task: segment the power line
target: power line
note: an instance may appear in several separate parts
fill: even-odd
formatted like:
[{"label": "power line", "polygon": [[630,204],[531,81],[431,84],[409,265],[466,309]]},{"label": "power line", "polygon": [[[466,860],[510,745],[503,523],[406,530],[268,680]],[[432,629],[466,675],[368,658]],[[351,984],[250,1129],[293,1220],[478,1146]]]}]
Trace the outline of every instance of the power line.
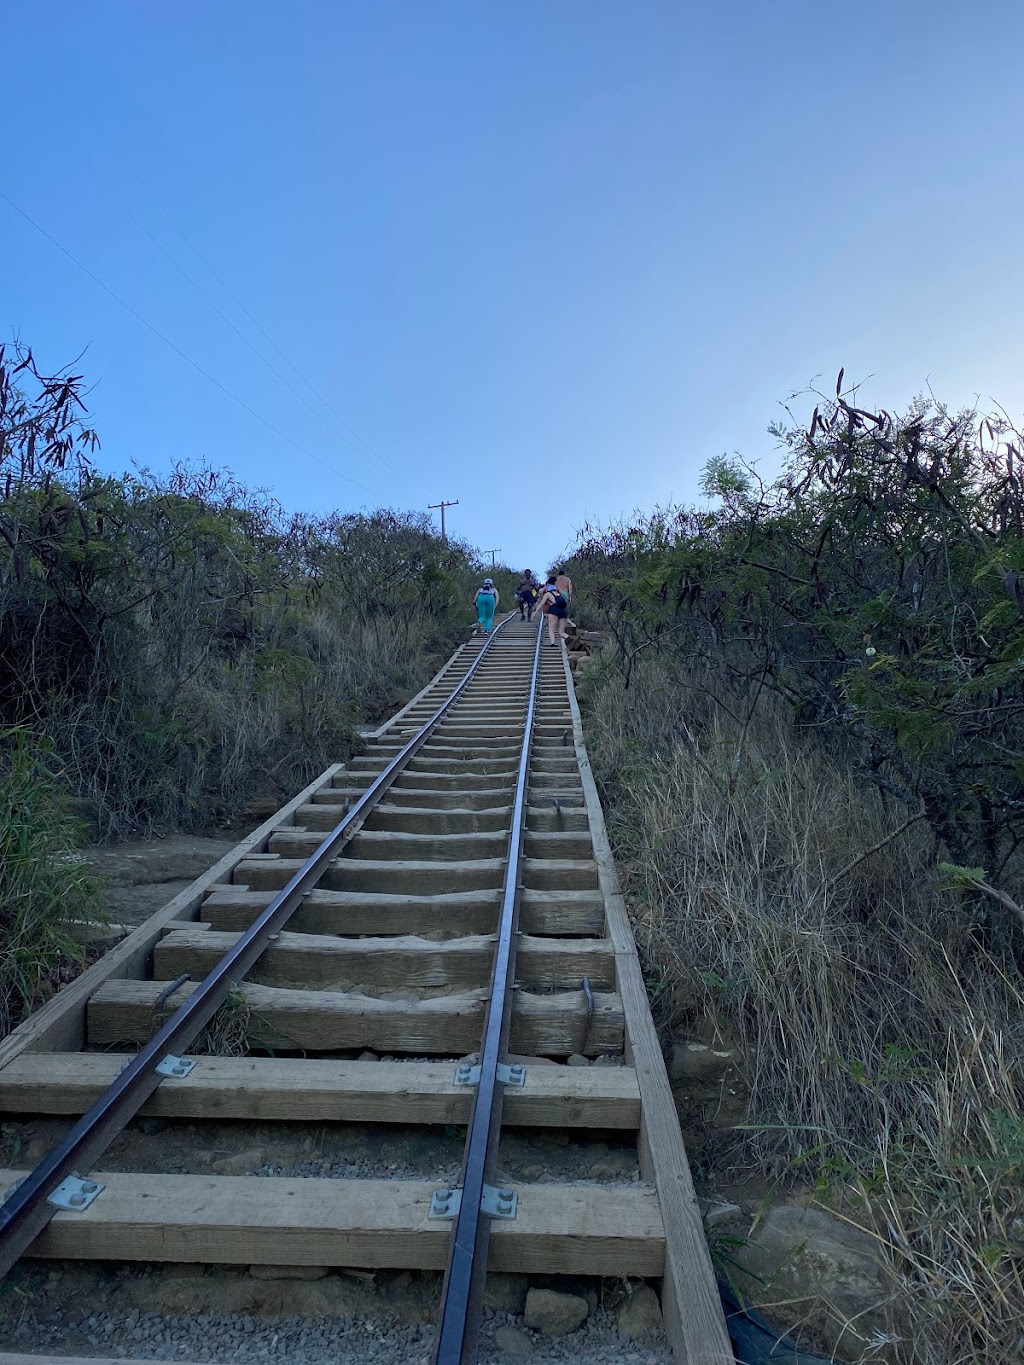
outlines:
[{"label": "power line", "polygon": [[368,444],[336,410],[286,354],[234,292],[207,257],[176,223],[160,200],[153,196],[155,201],[160,207],[165,217],[188,247],[203,263],[227,294],[290,368],[356,442],[394,474],[398,473],[389,462]]},{"label": "power line", "polygon": [[432,512],[437,508],[441,508],[441,536],[442,542],[449,538],[445,534],[445,508],[457,508],[459,505],[459,498],[456,498],[455,502],[445,502],[443,497],[440,502],[430,502],[427,505],[427,512]]},{"label": "power line", "polygon": [[373,495],[373,490],[366,485],[328,464],[274,425],[225,386],[151,323],[84,264],[4,192],[0,189],[0,197],[122,307],[188,364],[244,410],[254,417],[272,432],[328,471]]},{"label": "power line", "polygon": [[[209,306],[295,397],[322,421],[324,416],[261,352],[227,314],[218,305],[201,285],[139,219],[131,210],[126,208],[127,215],[190,284]],[[347,439],[361,445],[391,473],[398,475],[393,466],[364,442],[331,408],[288,359],[228,287],[202,254],[184,234],[180,233],[184,241],[206,266],[237,305],[246,315],[332,414],[339,425],[349,433]]]}]

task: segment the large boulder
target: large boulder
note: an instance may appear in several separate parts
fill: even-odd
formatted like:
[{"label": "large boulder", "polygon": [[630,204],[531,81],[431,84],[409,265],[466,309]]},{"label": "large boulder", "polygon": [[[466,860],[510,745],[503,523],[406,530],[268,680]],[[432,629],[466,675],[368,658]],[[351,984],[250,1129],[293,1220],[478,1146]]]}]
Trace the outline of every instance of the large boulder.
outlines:
[{"label": "large boulder", "polygon": [[[886,1311],[893,1297],[893,1282],[879,1255],[877,1242],[869,1235],[823,1210],[784,1204],[771,1211],[747,1245],[736,1254],[742,1268],[736,1280],[748,1306],[757,1307],[779,1325],[797,1323],[814,1334],[840,1361],[860,1361],[870,1340],[880,1346],[892,1326]],[[885,1354],[872,1354],[872,1360],[885,1360]]]}]

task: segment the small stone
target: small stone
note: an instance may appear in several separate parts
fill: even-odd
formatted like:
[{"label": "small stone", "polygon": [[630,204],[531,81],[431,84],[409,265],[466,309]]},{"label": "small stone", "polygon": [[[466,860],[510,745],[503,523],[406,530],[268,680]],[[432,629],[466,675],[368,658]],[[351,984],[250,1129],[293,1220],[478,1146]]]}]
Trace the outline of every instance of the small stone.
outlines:
[{"label": "small stone", "polygon": [[589,1066],[591,1061],[585,1056],[578,1053],[574,1053],[567,1058],[566,1065],[572,1067]]},{"label": "small stone", "polygon": [[740,1206],[734,1203],[709,1200],[698,1200],[705,1224],[710,1226],[727,1221],[742,1212]]},{"label": "small stone", "polygon": [[622,1178],[632,1173],[637,1168],[637,1158],[635,1153],[621,1152],[613,1152],[592,1164],[587,1176],[594,1179],[605,1178]]},{"label": "small stone", "polygon": [[537,1131],[536,1138],[539,1142],[544,1142],[550,1145],[564,1147],[569,1145],[570,1140],[568,1132],[565,1130],[546,1129]]},{"label": "small stone", "polygon": [[490,1309],[508,1314],[521,1314],[527,1298],[528,1282],[526,1275],[497,1272],[492,1272],[487,1275],[485,1283],[484,1304]]},{"label": "small stone", "polygon": [[587,1300],[579,1296],[546,1289],[531,1288],[527,1294],[524,1320],[527,1326],[549,1336],[563,1336],[575,1330],[585,1321],[589,1313]]},{"label": "small stone", "polygon": [[371,1049],[365,1049],[359,1056],[358,1060],[362,1061],[375,1062],[379,1060],[379,1054],[375,1051]]},{"label": "small stone", "polygon": [[214,1173],[221,1175],[243,1175],[256,1170],[264,1164],[266,1158],[263,1149],[253,1148],[215,1161],[212,1166]]},{"label": "small stone", "polygon": [[318,1266],[288,1265],[260,1265],[254,1264],[249,1267],[249,1273],[252,1278],[263,1280],[294,1280],[313,1281],[323,1279],[328,1273],[327,1267]]},{"label": "small stone", "polygon": [[162,1118],[150,1117],[139,1119],[137,1126],[140,1133],[147,1136],[153,1136],[158,1134],[163,1131],[167,1124],[167,1120]]},{"label": "small stone", "polygon": [[494,1334],[494,1343],[498,1350],[504,1354],[519,1356],[527,1356],[533,1354],[535,1348],[527,1336],[521,1331],[511,1326],[501,1325]]},{"label": "small stone", "polygon": [[663,1322],[658,1295],[648,1285],[640,1285],[631,1292],[620,1306],[617,1315],[617,1327],[620,1334],[629,1338],[640,1338],[663,1330]]}]

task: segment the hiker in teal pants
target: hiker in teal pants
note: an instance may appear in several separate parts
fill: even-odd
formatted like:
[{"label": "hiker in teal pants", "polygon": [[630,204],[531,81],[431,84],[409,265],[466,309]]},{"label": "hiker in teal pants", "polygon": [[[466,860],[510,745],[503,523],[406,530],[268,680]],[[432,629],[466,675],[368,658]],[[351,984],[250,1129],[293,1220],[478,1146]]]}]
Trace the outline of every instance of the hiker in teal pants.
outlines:
[{"label": "hiker in teal pants", "polygon": [[486,578],[482,586],[477,592],[475,601],[478,615],[478,628],[486,634],[490,632],[498,602],[498,593],[491,578]]}]

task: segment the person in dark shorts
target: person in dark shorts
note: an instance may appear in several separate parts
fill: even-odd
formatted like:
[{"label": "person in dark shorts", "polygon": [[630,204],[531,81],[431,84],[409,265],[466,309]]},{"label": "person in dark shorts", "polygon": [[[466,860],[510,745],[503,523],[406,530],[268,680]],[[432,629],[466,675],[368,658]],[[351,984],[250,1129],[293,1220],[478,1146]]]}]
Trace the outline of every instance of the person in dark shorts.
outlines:
[{"label": "person in dark shorts", "polygon": [[539,608],[545,613],[547,621],[549,647],[556,647],[557,643],[567,641],[567,631],[568,603],[565,595],[559,587],[553,574],[551,575],[541,591],[538,603]]},{"label": "person in dark shorts", "polygon": [[532,616],[538,593],[538,585],[530,569],[523,572],[523,577],[516,589],[516,596],[520,611],[521,620],[528,621],[532,620]]}]

